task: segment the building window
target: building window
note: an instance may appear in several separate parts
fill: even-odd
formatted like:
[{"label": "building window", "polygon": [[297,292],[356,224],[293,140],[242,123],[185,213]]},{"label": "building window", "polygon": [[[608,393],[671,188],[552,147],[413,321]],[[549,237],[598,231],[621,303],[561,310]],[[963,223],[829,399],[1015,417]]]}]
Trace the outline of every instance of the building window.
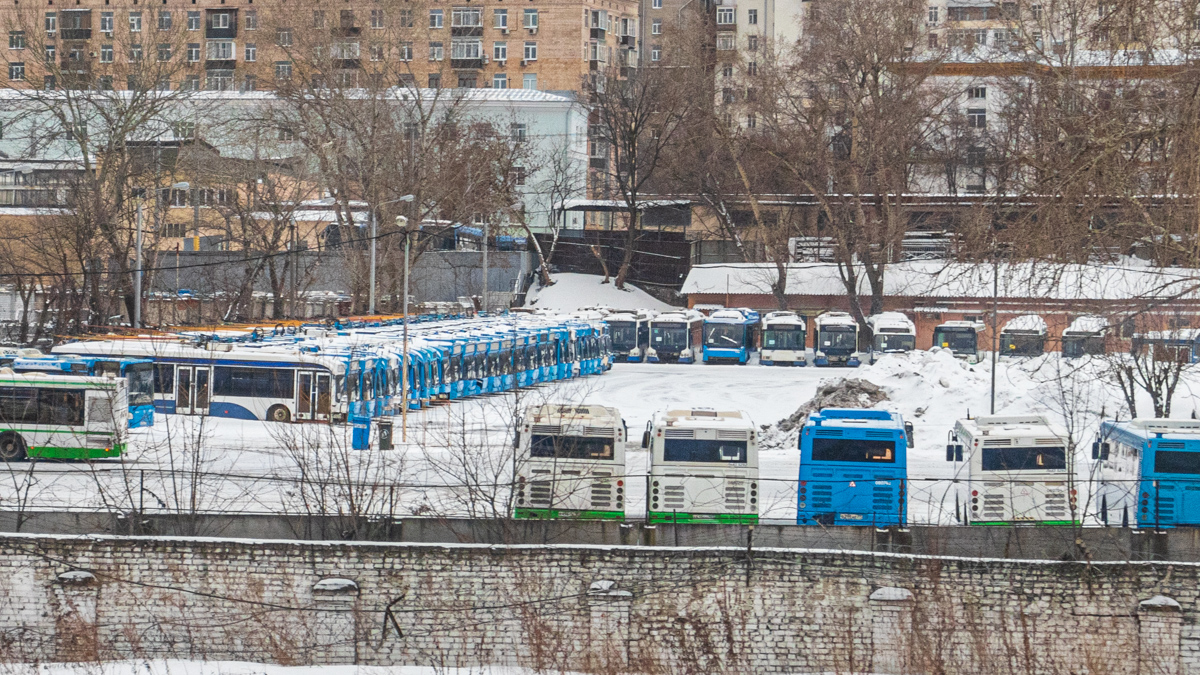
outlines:
[{"label": "building window", "polygon": [[208,41],[207,46],[207,60],[230,60],[235,58],[235,44],[231,41]]},{"label": "building window", "polygon": [[198,62],[200,59],[200,43],[188,43],[186,55],[188,62]]},{"label": "building window", "polygon": [[257,78],[253,75],[244,75],[240,90],[244,92],[252,92],[257,90]]},{"label": "building window", "polygon": [[52,64],[56,57],[56,46],[53,44],[46,44],[45,47],[45,52],[46,62]]},{"label": "building window", "polygon": [[108,75],[103,75],[98,78],[97,83],[97,89],[101,91],[113,91],[113,83],[112,76]]},{"label": "building window", "polygon": [[735,94],[733,88],[727,87],[722,90],[722,102],[726,104],[730,104],[735,102]]},{"label": "building window", "polygon": [[444,25],[444,12],[440,9],[436,9],[434,10],[430,10],[429,15],[429,25],[430,29],[441,29]]},{"label": "building window", "polygon": [[732,63],[723,63],[721,69],[722,77],[728,78],[733,76],[733,67]]},{"label": "building window", "polygon": [[522,167],[516,167],[512,169],[511,179],[512,179],[514,185],[519,186],[524,186],[526,183],[526,170]]},{"label": "building window", "polygon": [[113,45],[109,44],[107,45],[102,45],[100,49],[100,62],[105,63],[113,63],[114,51]]},{"label": "building window", "polygon": [[378,62],[383,61],[384,47],[378,44],[373,44],[369,46],[369,57],[372,62]]},{"label": "building window", "polygon": [[757,76],[757,61],[749,61],[747,64],[747,74],[750,76]]},{"label": "building window", "polygon": [[652,19],[652,26],[651,35],[662,35],[662,19]]},{"label": "building window", "polygon": [[9,81],[23,81],[25,78],[25,64],[22,62],[13,62],[9,64]]},{"label": "building window", "polygon": [[114,12],[102,12],[100,16],[100,28],[101,32],[112,33],[114,29]]},{"label": "building window", "polygon": [[524,44],[524,60],[529,61],[533,61],[537,60],[538,51],[537,42],[531,41],[526,41]]},{"label": "building window", "polygon": [[428,75],[428,88],[439,89],[441,88],[441,75],[438,73],[434,73]]},{"label": "building window", "polygon": [[503,41],[494,42],[493,57],[494,60],[503,62],[507,60],[507,43]]},{"label": "building window", "polygon": [[322,10],[313,10],[312,15],[313,16],[312,27],[318,29],[324,28],[326,21],[326,13]]},{"label": "building window", "polygon": [[717,25],[732,25],[736,23],[735,18],[735,8],[729,7],[718,7],[717,12]]},{"label": "building window", "polygon": [[170,61],[172,54],[172,46],[168,43],[160,43],[157,47],[157,56],[158,60],[163,62]]},{"label": "building window", "polygon": [[1035,21],[1041,21],[1042,17],[1042,6],[1039,4],[1035,4],[1030,6],[1030,10],[1031,18]]},{"label": "building window", "polygon": [[44,23],[46,32],[52,37],[57,30],[57,14],[54,12],[46,12]]},{"label": "building window", "polygon": [[968,88],[968,96],[972,99],[986,99],[987,95],[986,87],[982,86],[977,86]]},{"label": "building window", "polygon": [[482,10],[477,8],[452,8],[452,27],[482,27]]},{"label": "building window", "polygon": [[493,75],[492,88],[497,89],[504,89],[508,88],[508,77],[506,73],[497,73]]},{"label": "building window", "polygon": [[258,23],[256,10],[248,10],[244,15],[244,24],[245,30],[257,30],[258,27]]},{"label": "building window", "polygon": [[159,31],[169,31],[172,27],[172,12],[165,10],[160,10],[158,13],[158,19],[157,26]]},{"label": "building window", "polygon": [[482,58],[482,41],[475,39],[452,40],[452,60],[473,60]]},{"label": "building window", "polygon": [[257,58],[257,50],[256,43],[247,43],[244,48],[244,60],[247,62],[256,62]]},{"label": "building window", "polygon": [[538,79],[536,73],[527,73],[523,75],[522,89],[537,90],[538,88]]},{"label": "building window", "polygon": [[[371,29],[380,29],[384,28],[384,13],[382,9],[371,9],[369,24]],[[410,15],[411,17],[411,10]]]},{"label": "building window", "polygon": [[940,21],[940,8],[937,6],[928,6],[928,24],[932,26],[938,25]]},{"label": "building window", "polygon": [[401,61],[412,61],[413,57],[413,51],[412,42],[401,42],[399,45],[399,57]]},{"label": "building window", "polygon": [[186,91],[200,91],[200,80],[199,75],[192,74],[185,77],[181,84],[181,90]]},{"label": "building window", "polygon": [[524,10],[524,28],[529,29],[538,29],[538,9],[530,9],[528,8]]},{"label": "building window", "polygon": [[523,143],[527,141],[527,125],[523,123],[513,123],[510,128],[510,136],[513,143]]},{"label": "building window", "polygon": [[747,39],[747,47],[748,51],[756,51],[758,48],[758,35],[750,35]]},{"label": "building window", "polygon": [[187,30],[192,31],[200,30],[201,24],[201,15],[199,11],[187,11]]},{"label": "building window", "polygon": [[142,29],[142,16],[141,12],[129,12],[129,30],[132,32],[140,32]]},{"label": "building window", "polygon": [[442,61],[444,58],[444,48],[442,42],[429,42],[429,59],[432,61]]},{"label": "building window", "polygon": [[206,84],[206,89],[212,91],[223,91],[233,89],[233,70],[212,69],[207,71]]},{"label": "building window", "polygon": [[508,30],[508,14],[506,9],[494,9],[494,28],[504,30]]},{"label": "building window", "polygon": [[748,25],[758,25],[758,9],[749,9],[747,15],[747,21]]},{"label": "building window", "polygon": [[928,48],[935,49],[939,48],[939,37],[937,33],[928,33]]},{"label": "building window", "polygon": [[9,50],[22,50],[26,48],[25,31],[9,31]]},{"label": "building window", "polygon": [[215,13],[211,14],[211,28],[216,29],[228,29],[231,23],[230,18],[230,14],[225,12]]},{"label": "building window", "polygon": [[292,63],[289,61],[277,61],[275,64],[275,75],[277,80],[282,81],[289,81],[292,77]]},{"label": "building window", "polygon": [[130,46],[129,53],[129,62],[140,62],[143,58],[143,46],[140,44],[134,44]]},{"label": "building window", "polygon": [[662,9],[662,0],[652,0],[652,8],[655,9]]},{"label": "building window", "polygon": [[[339,60],[351,60],[360,58],[360,43],[356,42],[338,42],[333,44],[332,49],[332,58]],[[403,44],[408,44],[409,56],[406,60],[411,60],[411,43],[401,43],[403,49]]]},{"label": "building window", "polygon": [[477,79],[475,75],[463,73],[458,76],[457,87],[461,89],[472,89],[477,87]]},{"label": "building window", "polygon": [[293,44],[293,38],[292,29],[288,28],[277,29],[277,36],[276,45],[283,47],[291,47]]},{"label": "building window", "polygon": [[735,49],[735,35],[732,33],[719,33],[716,38],[717,50],[726,51],[731,51]]},{"label": "building window", "polygon": [[985,109],[972,108],[967,110],[968,126],[969,128],[978,129],[986,129],[987,126],[986,113]]},{"label": "building window", "polygon": [[747,115],[746,122],[746,127],[750,129],[756,128],[757,124],[756,119],[756,114],[751,113]]},{"label": "building window", "polygon": [[986,150],[984,147],[976,146],[972,146],[967,149],[966,158],[966,162],[967,166],[976,167],[983,166],[986,161]]},{"label": "building window", "polygon": [[657,62],[661,60],[661,49],[658,45],[654,45],[651,49],[651,61]]},{"label": "building window", "polygon": [[279,127],[277,130],[277,140],[287,142],[294,141],[294,130],[287,127]]}]

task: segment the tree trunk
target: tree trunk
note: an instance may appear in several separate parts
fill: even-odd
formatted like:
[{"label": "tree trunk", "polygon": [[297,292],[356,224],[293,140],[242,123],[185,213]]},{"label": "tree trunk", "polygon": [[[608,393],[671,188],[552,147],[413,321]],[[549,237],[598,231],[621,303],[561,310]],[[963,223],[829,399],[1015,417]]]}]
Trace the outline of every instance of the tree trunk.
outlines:
[{"label": "tree trunk", "polygon": [[609,284],[610,276],[609,268],[600,248],[598,245],[591,245],[590,249],[593,255],[596,257],[600,264],[603,271],[604,277],[602,284]]}]

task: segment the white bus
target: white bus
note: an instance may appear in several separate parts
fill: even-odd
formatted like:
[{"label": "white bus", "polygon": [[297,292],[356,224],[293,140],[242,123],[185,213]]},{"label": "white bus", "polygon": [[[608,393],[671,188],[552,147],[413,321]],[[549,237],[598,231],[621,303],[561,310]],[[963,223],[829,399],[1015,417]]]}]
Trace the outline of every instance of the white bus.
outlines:
[{"label": "white bus", "polygon": [[758,522],[758,463],[756,429],[748,415],[740,411],[719,411],[707,408],[660,411],[651,420],[643,437],[643,447],[651,450],[651,463],[648,516],[650,523],[691,523],[754,524]]},{"label": "white bus", "polygon": [[376,373],[351,367],[353,362],[348,356],[327,356],[269,343],[256,347],[227,343],[209,343],[203,347],[171,341],[130,339],[124,340],[74,342],[54,347],[53,353],[101,356],[125,356],[152,359],[155,363],[155,411],[165,414],[207,415],[240,419],[277,421],[308,420],[340,422],[346,420],[350,402],[373,399],[373,383]]},{"label": "white bus", "polygon": [[859,327],[857,321],[847,312],[827,312],[816,317],[813,344],[815,366],[844,365],[850,367],[857,367],[862,364],[858,353],[858,343]]},{"label": "white bus", "polygon": [[979,338],[986,328],[981,321],[954,320],[945,322],[935,327],[932,346],[936,348],[948,349],[957,358],[965,359],[969,363],[978,363],[982,360],[984,351],[979,343]]},{"label": "white bus", "polygon": [[867,318],[867,323],[871,327],[873,335],[871,349],[870,362],[874,363],[880,354],[889,353],[906,353],[912,351],[916,348],[916,328],[914,322],[901,312],[884,312]]},{"label": "white bus", "polygon": [[999,356],[1038,356],[1044,353],[1046,340],[1048,332],[1046,322],[1039,315],[1022,315],[1012,319],[1001,329],[999,339]]},{"label": "white bus", "polygon": [[759,361],[761,365],[805,366],[807,362],[806,339],[806,319],[792,311],[775,311],[767,314],[762,321],[762,342]]},{"label": "white bus", "polygon": [[947,445],[947,461],[962,463],[968,475],[965,516],[966,523],[976,525],[1007,525],[1022,524],[1067,525],[1080,524],[1076,490],[1072,480],[1073,463],[1065,430],[1049,421],[1042,415],[988,416],[958,420]]},{"label": "white bus", "polygon": [[528,408],[518,421],[514,507],[514,517],[520,519],[556,519],[623,520],[625,500],[625,425],[617,408],[585,405],[546,405]]},{"label": "white bus", "polygon": [[15,373],[9,368],[0,369],[0,459],[9,462],[28,458],[89,459],[117,457],[125,450],[128,433],[129,416],[126,381],[122,378],[110,377],[56,375],[41,373]]}]

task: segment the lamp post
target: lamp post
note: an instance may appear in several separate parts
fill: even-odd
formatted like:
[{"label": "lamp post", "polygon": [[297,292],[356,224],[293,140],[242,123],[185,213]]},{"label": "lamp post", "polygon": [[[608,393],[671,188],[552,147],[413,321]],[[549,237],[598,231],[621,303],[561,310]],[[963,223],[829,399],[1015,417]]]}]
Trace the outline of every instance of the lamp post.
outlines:
[{"label": "lamp post", "polygon": [[143,270],[142,265],[143,243],[143,200],[137,203],[136,218],[135,257],[134,286],[134,309],[133,326],[135,330],[141,327],[142,291]]},{"label": "lamp post", "polygon": [[[412,202],[415,198],[412,193],[399,198],[381,203],[370,209],[370,222],[371,226],[370,247],[369,286],[369,302],[368,315],[374,315],[376,310],[377,243],[377,223],[376,208],[389,204],[401,202]],[[407,284],[407,270],[405,277]]]}]

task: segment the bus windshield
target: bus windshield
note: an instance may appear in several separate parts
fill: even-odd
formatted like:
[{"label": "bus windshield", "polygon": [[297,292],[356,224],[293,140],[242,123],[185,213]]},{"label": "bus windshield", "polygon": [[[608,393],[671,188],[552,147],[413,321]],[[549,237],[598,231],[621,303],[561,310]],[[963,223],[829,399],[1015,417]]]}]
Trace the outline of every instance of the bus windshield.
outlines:
[{"label": "bus windshield", "polygon": [[703,439],[664,439],[664,461],[673,462],[745,463],[747,459],[747,442]]},{"label": "bus windshield", "polygon": [[614,442],[612,438],[538,435],[531,436],[530,457],[542,458],[609,460],[613,459]]},{"label": "bus windshield", "polygon": [[1035,471],[1061,469],[1066,469],[1066,453],[1064,447],[1009,447],[1005,448],[983,448],[982,453],[982,471]]},{"label": "bus windshield", "polygon": [[613,348],[624,352],[637,347],[637,325],[633,322],[609,322],[609,326]]},{"label": "bus windshield", "polygon": [[670,324],[661,324],[653,326],[651,330],[651,346],[657,349],[662,348],[671,348],[682,349],[688,347],[688,330],[686,324],[680,323],[672,323]]},{"label": "bus windshield", "polygon": [[763,349],[798,350],[804,349],[805,339],[805,333],[803,327],[799,326],[779,327],[767,329],[763,333]]},{"label": "bus windshield", "polygon": [[705,326],[705,345],[718,348],[738,348],[742,346],[745,329],[744,326],[729,324],[714,324]]},{"label": "bus windshield", "polygon": [[896,463],[895,445],[894,441],[887,441],[845,438],[814,438],[812,442],[812,461],[845,462]]},{"label": "bus windshield", "polygon": [[1041,355],[1044,350],[1044,337],[1039,334],[1024,334],[1002,333],[1000,337],[1001,344],[1000,349],[1000,354],[1023,356],[1034,356]]},{"label": "bus windshield", "polygon": [[820,343],[817,347],[821,350],[830,350],[847,349],[852,351],[857,348],[857,337],[855,328],[846,326],[835,326],[821,329],[819,334],[820,338]]},{"label": "bus windshield", "polygon": [[915,336],[908,334],[889,334],[883,333],[874,335],[874,348],[878,351],[911,351],[915,349]]},{"label": "bus windshield", "polygon": [[1200,474],[1200,452],[1175,451],[1155,450],[1154,471],[1158,473],[1187,474]]},{"label": "bus windshield", "polygon": [[126,371],[128,386],[129,405],[132,407],[153,405],[154,382],[155,376],[155,365],[150,363],[144,364],[134,364],[127,367]]},{"label": "bus windshield", "polygon": [[953,353],[964,354],[975,353],[977,349],[977,339],[975,331],[961,330],[950,330],[936,329],[934,336],[933,345],[950,349]]}]

